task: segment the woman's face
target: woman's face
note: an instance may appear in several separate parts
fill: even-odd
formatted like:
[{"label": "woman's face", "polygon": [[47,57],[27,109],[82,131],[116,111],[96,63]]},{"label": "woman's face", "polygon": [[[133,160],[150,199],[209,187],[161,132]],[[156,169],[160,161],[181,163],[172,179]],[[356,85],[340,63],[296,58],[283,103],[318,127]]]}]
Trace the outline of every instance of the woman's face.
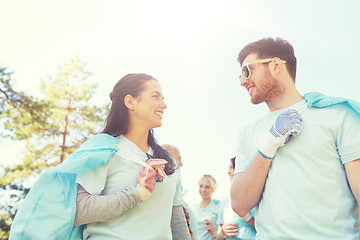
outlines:
[{"label": "woman's face", "polygon": [[230,180],[231,182],[234,174],[234,172],[233,163],[230,161],[228,168],[228,174],[230,178]]},{"label": "woman's face", "polygon": [[203,200],[207,199],[211,199],[212,194],[214,191],[210,183],[210,180],[207,178],[205,177],[201,179],[199,183],[199,193],[201,197]]},{"label": "woman's face", "polygon": [[162,119],[164,111],[167,107],[163,99],[164,99],[161,87],[158,82],[154,80],[144,82],[145,87],[138,97],[135,98],[134,101],[133,109],[130,110],[131,115],[133,116],[132,120],[148,129],[159,127],[162,125]]}]

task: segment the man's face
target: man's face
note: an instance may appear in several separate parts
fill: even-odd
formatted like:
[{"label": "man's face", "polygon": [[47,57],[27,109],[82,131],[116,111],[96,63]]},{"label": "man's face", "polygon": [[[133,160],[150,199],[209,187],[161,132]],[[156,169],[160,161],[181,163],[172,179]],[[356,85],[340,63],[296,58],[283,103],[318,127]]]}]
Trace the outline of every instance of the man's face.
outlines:
[{"label": "man's face", "polygon": [[171,150],[171,155],[173,156],[176,161],[178,166],[181,167],[183,166],[181,159],[181,155],[179,150],[176,148],[175,148]]},{"label": "man's face", "polygon": [[[258,63],[249,65],[251,73],[250,77],[247,79],[241,79],[241,86],[245,87],[249,93],[251,98],[251,102],[254,104],[258,104],[264,102],[269,103],[279,96],[283,95],[283,89],[280,84],[278,80],[274,77],[272,75],[269,69],[269,65],[272,63]],[[250,54],[243,60],[242,66],[248,63],[259,59],[257,54]]]}]

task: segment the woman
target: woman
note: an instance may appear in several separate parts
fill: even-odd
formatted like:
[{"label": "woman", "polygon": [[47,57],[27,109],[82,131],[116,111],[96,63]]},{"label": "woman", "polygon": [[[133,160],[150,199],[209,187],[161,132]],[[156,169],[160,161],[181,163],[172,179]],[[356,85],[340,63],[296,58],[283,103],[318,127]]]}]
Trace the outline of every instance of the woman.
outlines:
[{"label": "woman", "polygon": [[190,239],[182,206],[181,185],[179,172],[175,170],[175,163],[168,153],[159,146],[154,138],[152,129],[162,125],[162,116],[167,106],[163,100],[162,90],[157,80],[147,74],[128,74],[116,84],[110,96],[112,103],[111,108],[106,120],[103,132],[93,137],[86,142],[63,163],[47,171],[36,183],[15,218],[11,231],[10,239],[164,239]]},{"label": "woman", "polygon": [[[235,240],[239,239],[244,240],[255,240],[256,231],[254,227],[254,217],[255,209],[253,209],[243,218],[237,215],[232,209],[231,204],[230,197],[228,197],[222,201],[220,205],[219,214],[217,222],[218,226],[218,235],[216,239],[219,240],[228,239]],[[234,174],[235,164],[235,157],[230,159],[228,170],[228,174],[231,182]]]},{"label": "woman", "polygon": [[204,240],[212,240],[216,238],[216,230],[214,226],[216,223],[218,215],[219,206],[220,201],[211,198],[216,189],[216,181],[214,177],[210,175],[203,175],[199,181],[199,193],[201,197],[201,201],[194,205],[194,210],[196,214],[197,218],[197,223],[199,239]]}]

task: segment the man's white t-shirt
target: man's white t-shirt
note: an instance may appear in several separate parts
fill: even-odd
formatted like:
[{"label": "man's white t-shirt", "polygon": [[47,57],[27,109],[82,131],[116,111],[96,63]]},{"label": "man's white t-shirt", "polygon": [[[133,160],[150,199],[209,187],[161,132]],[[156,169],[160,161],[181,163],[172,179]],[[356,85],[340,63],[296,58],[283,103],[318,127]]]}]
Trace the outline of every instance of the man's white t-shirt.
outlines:
[{"label": "man's white t-shirt", "polygon": [[[344,164],[360,158],[360,119],[358,113],[343,105],[335,105],[324,108],[307,108],[304,100],[290,107],[297,110],[303,118],[301,132],[297,137],[292,137],[286,145],[278,149],[271,165],[262,196],[257,209],[255,218],[256,222],[257,239],[307,239],[326,240],[333,239],[352,240],[359,239],[359,232],[354,226],[356,219],[354,212],[356,201],[348,184]],[[287,108],[274,112],[270,112],[253,124],[245,128],[240,134],[237,149],[235,173],[246,171],[258,149],[258,143],[263,133],[269,130],[279,114],[287,110]]]}]

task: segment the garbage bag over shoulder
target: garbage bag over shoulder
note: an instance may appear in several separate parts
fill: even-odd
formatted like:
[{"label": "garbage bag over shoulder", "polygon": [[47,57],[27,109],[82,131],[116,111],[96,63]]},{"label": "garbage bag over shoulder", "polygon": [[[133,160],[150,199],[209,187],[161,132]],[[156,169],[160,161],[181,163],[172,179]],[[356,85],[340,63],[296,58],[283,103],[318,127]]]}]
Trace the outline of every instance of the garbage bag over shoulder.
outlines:
[{"label": "garbage bag over shoulder", "polygon": [[76,203],[77,189],[76,178],[77,174],[92,170],[106,164],[117,150],[115,145],[119,140],[107,134],[99,134],[94,136],[87,141],[77,150],[73,153],[62,163],[45,171],[35,183],[28,194],[20,208],[16,214],[10,230],[10,240],[33,239],[82,239],[82,227],[74,227],[74,223],[76,208]]}]

